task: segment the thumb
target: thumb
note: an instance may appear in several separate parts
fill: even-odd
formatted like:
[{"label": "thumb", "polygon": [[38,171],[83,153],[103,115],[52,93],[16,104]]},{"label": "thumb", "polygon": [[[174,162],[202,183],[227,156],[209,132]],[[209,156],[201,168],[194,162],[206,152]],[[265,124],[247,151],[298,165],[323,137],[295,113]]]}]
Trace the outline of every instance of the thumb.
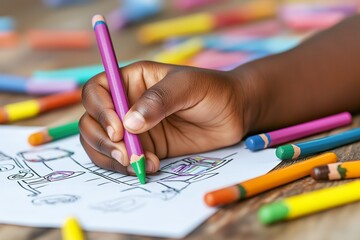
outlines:
[{"label": "thumb", "polygon": [[126,115],[124,119],[124,127],[129,131],[136,134],[144,132],[150,129],[159,123],[166,117],[180,110],[188,108],[196,104],[197,99],[201,99],[200,93],[192,94],[196,88],[194,85],[199,81],[192,81],[188,74],[184,73],[184,71],[175,71],[177,72],[170,73],[157,83],[143,93],[143,94],[131,108]]}]

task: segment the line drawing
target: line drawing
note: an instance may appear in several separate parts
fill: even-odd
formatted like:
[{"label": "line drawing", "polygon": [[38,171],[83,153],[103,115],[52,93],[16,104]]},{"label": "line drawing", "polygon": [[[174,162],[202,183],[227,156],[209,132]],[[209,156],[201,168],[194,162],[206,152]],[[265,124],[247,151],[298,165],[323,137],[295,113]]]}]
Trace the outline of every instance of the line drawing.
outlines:
[{"label": "line drawing", "polygon": [[91,162],[82,163],[74,158],[75,152],[57,147],[49,148],[36,148],[24,151],[18,152],[16,157],[12,157],[0,152],[0,174],[7,172],[13,172],[6,177],[10,181],[16,181],[20,187],[28,192],[28,196],[32,204],[37,205],[52,205],[77,202],[81,197],[65,189],[62,194],[53,194],[55,189],[62,187],[61,182],[65,181],[69,181],[80,180],[85,189],[92,189],[112,187],[114,185],[116,190],[113,196],[105,196],[105,200],[91,204],[89,208],[97,211],[108,212],[120,211],[125,213],[129,213],[147,205],[150,201],[168,201],[176,197],[192,185],[216,176],[219,174],[217,170],[225,166],[233,160],[233,156],[237,154],[236,152],[222,158],[217,158],[199,155],[187,156],[174,161],[161,167],[157,174],[147,176],[147,184],[141,185],[138,181],[137,177],[124,175],[111,171],[100,168]]}]

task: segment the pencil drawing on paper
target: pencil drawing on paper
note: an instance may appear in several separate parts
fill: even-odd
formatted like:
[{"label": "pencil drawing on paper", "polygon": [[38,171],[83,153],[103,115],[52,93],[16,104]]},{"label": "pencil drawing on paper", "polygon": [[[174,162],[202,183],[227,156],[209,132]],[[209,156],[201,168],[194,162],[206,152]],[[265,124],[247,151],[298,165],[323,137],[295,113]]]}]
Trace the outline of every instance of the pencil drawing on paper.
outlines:
[{"label": "pencil drawing on paper", "polygon": [[[80,194],[71,191],[70,187],[74,180],[79,181],[80,179],[84,189],[100,192],[100,188],[105,188],[114,187],[114,194],[110,196],[106,196],[103,201],[95,202],[89,206],[92,210],[107,212],[119,211],[124,212],[131,212],[142,207],[152,201],[167,201],[174,198],[193,184],[213,177],[219,174],[217,170],[229,163],[236,153],[220,158],[215,158],[198,155],[185,157],[163,166],[156,175],[147,175],[147,184],[141,186],[136,177],[123,175],[115,172],[99,168],[90,161],[85,163],[79,161],[74,157],[75,153],[71,151],[57,147],[51,148],[38,148],[20,152],[16,156],[12,157],[0,152],[0,174],[11,173],[5,176],[7,180],[16,182],[18,186],[25,190],[25,194],[29,197],[32,204],[38,206],[64,204],[71,204],[81,199]],[[61,184],[67,180],[67,185]]]}]

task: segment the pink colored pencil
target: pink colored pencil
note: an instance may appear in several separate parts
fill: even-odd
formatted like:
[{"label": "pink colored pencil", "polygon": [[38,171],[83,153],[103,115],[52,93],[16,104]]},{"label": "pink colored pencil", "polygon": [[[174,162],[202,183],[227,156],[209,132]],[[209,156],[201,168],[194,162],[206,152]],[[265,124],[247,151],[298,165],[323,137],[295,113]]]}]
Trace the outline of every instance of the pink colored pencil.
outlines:
[{"label": "pink colored pencil", "polygon": [[197,8],[210,4],[212,4],[223,1],[224,0],[174,0],[174,4],[176,8],[184,11],[189,10],[196,8]]},{"label": "pink colored pencil", "polygon": [[246,145],[250,150],[255,151],[282,144],[293,140],[298,139],[315,134],[350,124],[352,120],[351,114],[347,112],[337,114],[333,115],[319,119],[277,130],[266,133],[261,134],[248,137],[245,142]]},{"label": "pink colored pencil", "polygon": [[[125,87],[118,68],[118,64],[113,47],[107,25],[103,16],[99,15],[95,15],[92,20],[92,22],[101,56],[109,84],[112,97],[115,109],[118,116],[123,121],[126,113],[128,112],[129,108],[128,100],[126,94]],[[129,132],[124,129],[124,140],[127,151],[130,158],[130,162],[141,184],[145,184],[146,180],[145,163],[145,159],[142,147],[138,136]]]}]

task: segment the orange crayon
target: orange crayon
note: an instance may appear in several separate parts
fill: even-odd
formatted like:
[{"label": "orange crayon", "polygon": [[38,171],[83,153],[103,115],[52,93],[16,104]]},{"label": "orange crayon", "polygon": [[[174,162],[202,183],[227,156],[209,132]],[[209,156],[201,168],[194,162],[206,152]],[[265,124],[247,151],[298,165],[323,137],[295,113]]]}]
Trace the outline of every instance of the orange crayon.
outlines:
[{"label": "orange crayon", "polygon": [[52,95],[36,99],[19,102],[6,105],[0,108],[0,123],[12,122],[15,121],[29,118],[37,116],[41,113],[53,110],[59,108],[71,105],[77,103],[81,101],[81,89]]},{"label": "orange crayon", "polygon": [[314,167],[330,163],[333,163],[337,161],[337,156],[333,153],[327,153],[318,156],[292,165],[266,174],[243,182],[235,185],[207,193],[204,198],[205,203],[209,206],[216,206],[223,205],[227,204],[250,197],[263,192],[310,175],[311,171]]},{"label": "orange crayon", "polygon": [[93,44],[93,38],[90,32],[84,31],[67,31],[63,30],[59,31],[51,30],[32,30],[27,33],[27,40],[31,48],[36,49],[42,50],[51,49],[85,49],[90,48]]}]

